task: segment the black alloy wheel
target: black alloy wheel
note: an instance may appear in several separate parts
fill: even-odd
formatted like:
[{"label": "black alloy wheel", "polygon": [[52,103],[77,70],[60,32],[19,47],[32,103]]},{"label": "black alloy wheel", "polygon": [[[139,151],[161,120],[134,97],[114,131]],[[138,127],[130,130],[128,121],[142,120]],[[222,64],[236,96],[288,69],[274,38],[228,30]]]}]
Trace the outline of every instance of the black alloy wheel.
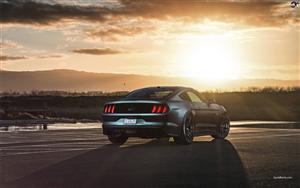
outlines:
[{"label": "black alloy wheel", "polygon": [[229,133],[230,129],[230,123],[229,118],[225,117],[224,117],[217,127],[216,133],[211,136],[214,138],[218,138],[223,139],[227,137]]},{"label": "black alloy wheel", "polygon": [[193,142],[194,134],[194,127],[192,117],[193,116],[189,114],[187,115],[186,116],[184,122],[182,126],[182,128],[181,135],[179,137],[175,137],[173,138],[175,142],[175,143],[182,144],[191,144]]},{"label": "black alloy wheel", "polygon": [[125,133],[116,133],[108,135],[108,138],[110,141],[111,142],[114,144],[118,145],[122,145],[123,144],[127,141],[128,137]]}]

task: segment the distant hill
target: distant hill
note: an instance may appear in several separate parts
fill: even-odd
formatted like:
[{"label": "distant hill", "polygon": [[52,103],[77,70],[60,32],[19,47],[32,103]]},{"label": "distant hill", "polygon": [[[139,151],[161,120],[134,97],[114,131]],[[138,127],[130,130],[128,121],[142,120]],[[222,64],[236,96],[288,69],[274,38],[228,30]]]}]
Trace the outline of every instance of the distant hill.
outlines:
[{"label": "distant hill", "polygon": [[228,90],[252,87],[279,86],[277,87],[295,86],[299,86],[299,80],[284,80],[262,79],[249,79],[224,81],[221,85],[216,82],[202,81],[196,79],[160,76],[151,76],[128,74],[97,73],[87,72],[59,69],[61,70],[33,71],[18,72],[14,71],[0,71],[0,91],[21,91],[44,90],[55,90],[78,91],[94,91],[98,90],[103,91],[111,91],[132,90],[136,88],[161,85],[175,85],[190,86],[202,90],[217,89],[215,88]]}]

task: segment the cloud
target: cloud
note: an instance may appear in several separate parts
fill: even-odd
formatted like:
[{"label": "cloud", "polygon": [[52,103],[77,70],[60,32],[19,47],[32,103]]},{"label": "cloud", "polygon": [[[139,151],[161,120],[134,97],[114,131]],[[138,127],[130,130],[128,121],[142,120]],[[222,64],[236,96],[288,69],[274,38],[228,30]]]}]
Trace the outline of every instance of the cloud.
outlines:
[{"label": "cloud", "polygon": [[[295,20],[292,13],[284,16],[276,14],[276,7],[285,5],[289,6],[286,1],[266,0],[233,1],[229,0],[209,1],[181,0],[120,0],[117,6],[105,6],[105,2],[101,7],[101,3],[95,3],[95,5],[89,4],[84,6],[80,5],[75,6],[67,3],[61,4],[57,1],[50,3],[45,3],[48,1],[25,1],[18,0],[14,1],[2,1],[0,5],[2,13],[0,19],[1,23],[12,23],[33,24],[48,25],[60,22],[64,20],[99,22],[103,22],[114,19],[129,18],[158,19],[171,20],[180,17],[186,19],[186,21],[200,21],[206,19],[229,22],[239,22],[237,23],[259,26],[275,26],[287,24],[290,19]],[[299,22],[296,18],[296,23]]]},{"label": "cloud", "polygon": [[16,42],[8,40],[4,40],[0,42],[0,48],[3,49],[19,49],[24,47],[24,46]]},{"label": "cloud", "polygon": [[59,54],[51,54],[47,55],[40,55],[36,57],[42,59],[56,58],[60,58],[65,57],[63,55]]},{"label": "cloud", "polygon": [[32,57],[24,56],[17,56],[5,55],[1,55],[0,57],[0,61],[15,61],[19,60],[34,59],[44,59],[57,58],[61,58],[65,56],[61,54],[48,54],[46,55],[40,55]]},{"label": "cloud", "polygon": [[72,52],[77,53],[83,54],[98,55],[111,55],[123,53],[124,52],[119,50],[108,48],[87,48],[83,49],[76,49],[72,50]]},{"label": "cloud", "polygon": [[137,25],[139,25],[138,23],[133,25],[127,26],[115,26],[105,27],[98,29],[89,29],[85,32],[89,37],[96,38],[100,38],[104,40],[109,40],[116,41],[120,39],[120,37],[125,37],[123,36],[130,37],[142,34],[157,29],[153,26],[146,26],[142,27]]},{"label": "cloud", "polygon": [[1,55],[0,57],[0,61],[10,61],[21,60],[28,59],[28,57],[24,56],[15,56]]},{"label": "cloud", "polygon": [[71,19],[75,20],[82,19],[80,20],[102,21],[106,15],[110,12],[108,8],[100,7],[94,7],[84,6],[82,7],[78,6],[74,6],[63,4],[51,4],[43,2],[31,1],[15,0],[17,1],[1,1],[0,6],[1,10],[1,14],[0,21],[3,23],[10,23],[33,24],[49,25],[52,23],[60,21],[63,19]]}]

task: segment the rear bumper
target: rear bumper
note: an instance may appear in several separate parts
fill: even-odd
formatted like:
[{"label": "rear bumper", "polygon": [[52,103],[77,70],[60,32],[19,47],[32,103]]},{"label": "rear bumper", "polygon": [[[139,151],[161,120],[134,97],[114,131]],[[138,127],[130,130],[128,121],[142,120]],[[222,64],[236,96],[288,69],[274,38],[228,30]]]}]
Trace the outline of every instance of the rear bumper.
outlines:
[{"label": "rear bumper", "polygon": [[117,133],[124,133],[130,137],[152,138],[166,137],[173,136],[179,136],[180,132],[180,128],[176,126],[164,126],[160,127],[154,126],[151,127],[147,126],[112,126],[106,127],[108,126],[103,126],[103,134],[106,135]]},{"label": "rear bumper", "polygon": [[139,127],[135,126],[131,127],[125,126],[127,127],[103,127],[103,134],[107,135],[117,133],[124,133],[130,137],[137,137],[148,138],[152,138],[167,137],[168,135],[166,130],[162,127],[154,127],[148,128],[150,127]]},{"label": "rear bumper", "polygon": [[[119,133],[121,132],[126,134],[130,137],[154,138],[160,137],[173,136],[177,136],[179,133],[180,129],[178,125],[170,122],[168,122],[168,119],[166,115],[154,116],[140,116],[142,115],[134,116],[135,115],[127,116],[115,116],[111,115],[109,116],[103,116],[103,134],[107,135],[115,133]],[[132,118],[136,119],[136,123],[133,125],[128,125],[124,124],[124,119],[126,118]]]}]

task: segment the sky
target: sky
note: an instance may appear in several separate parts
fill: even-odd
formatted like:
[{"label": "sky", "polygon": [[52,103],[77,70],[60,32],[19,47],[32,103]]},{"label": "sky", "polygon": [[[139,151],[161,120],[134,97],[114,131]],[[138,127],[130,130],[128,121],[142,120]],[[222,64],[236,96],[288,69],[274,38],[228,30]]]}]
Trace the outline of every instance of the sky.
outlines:
[{"label": "sky", "polygon": [[0,4],[1,8],[0,18],[1,28],[1,70],[20,71],[27,71],[61,69],[70,69],[91,72],[136,74],[181,77],[190,77],[202,80],[256,79],[271,79],[294,80],[300,79],[300,7],[291,8],[289,1],[283,0],[160,0],[54,0],[33,1],[19,0],[10,1],[2,0]]}]

